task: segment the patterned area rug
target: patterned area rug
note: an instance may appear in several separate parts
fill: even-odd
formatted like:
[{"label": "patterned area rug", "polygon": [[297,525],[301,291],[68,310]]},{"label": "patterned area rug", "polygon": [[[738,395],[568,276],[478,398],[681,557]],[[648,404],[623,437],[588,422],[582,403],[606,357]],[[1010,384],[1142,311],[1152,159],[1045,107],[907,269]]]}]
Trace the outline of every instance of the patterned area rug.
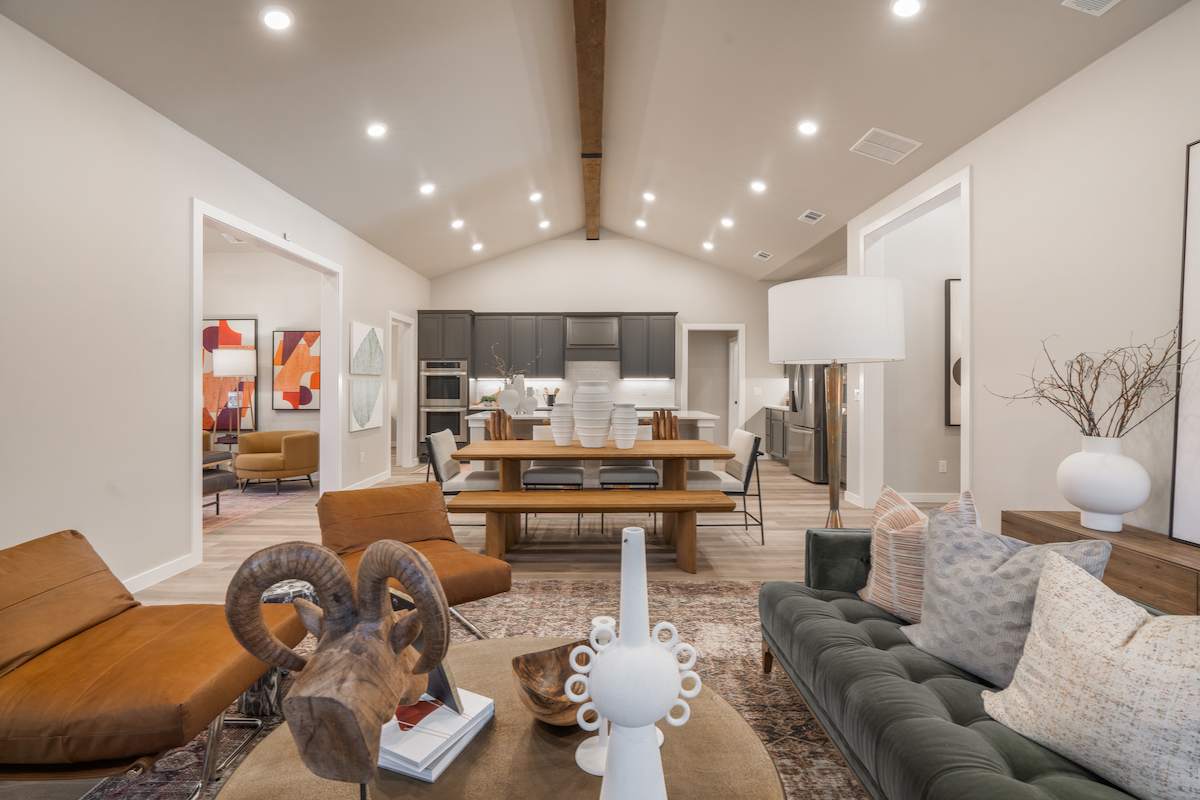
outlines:
[{"label": "patterned area rug", "polygon": [[221,492],[220,509],[221,514],[217,515],[212,496],[204,498],[205,507],[202,514],[202,531],[206,533],[265,510],[293,500],[300,496],[312,493],[314,504],[316,500],[315,490],[306,481],[298,482],[283,482],[279,493],[276,497],[273,485],[261,484],[254,484],[243,493],[237,489]]},{"label": "patterned area rug", "polygon": [[[759,583],[722,581],[694,582],[650,582],[649,587],[650,623],[666,620],[676,624],[681,640],[693,644],[698,652],[697,670],[705,683],[738,710],[760,736],[777,767],[790,800],[869,800],[865,793],[779,666],[769,676],[762,673],[757,601]],[[510,593],[458,607],[464,616],[493,638],[516,636],[556,636],[584,638],[590,631],[590,618],[602,615],[619,616],[619,581],[517,581]],[[205,739],[203,733],[189,745],[167,754],[150,773],[133,780],[113,777],[97,786],[83,800],[186,800],[197,782]],[[237,747],[237,729],[227,729],[223,746],[228,753]],[[454,642],[472,641],[473,637],[458,625],[454,625]],[[201,796],[202,800],[213,799],[224,781],[216,780]],[[297,647],[298,652],[310,652],[315,643],[311,636]],[[281,717],[266,720],[267,733],[280,725]]]}]

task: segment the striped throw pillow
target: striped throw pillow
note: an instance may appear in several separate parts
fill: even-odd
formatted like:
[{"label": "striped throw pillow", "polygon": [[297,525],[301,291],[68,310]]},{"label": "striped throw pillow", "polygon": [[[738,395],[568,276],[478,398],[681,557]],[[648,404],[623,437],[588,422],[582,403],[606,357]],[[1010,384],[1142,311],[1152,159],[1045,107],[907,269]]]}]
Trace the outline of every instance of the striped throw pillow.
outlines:
[{"label": "striped throw pillow", "polygon": [[[874,509],[872,519],[871,566],[866,586],[857,593],[864,600],[885,610],[910,623],[920,623],[924,581],[926,516],[894,490],[885,485]],[[977,525],[977,515],[970,491],[963,491],[960,496],[942,508],[944,512],[966,525]]]}]

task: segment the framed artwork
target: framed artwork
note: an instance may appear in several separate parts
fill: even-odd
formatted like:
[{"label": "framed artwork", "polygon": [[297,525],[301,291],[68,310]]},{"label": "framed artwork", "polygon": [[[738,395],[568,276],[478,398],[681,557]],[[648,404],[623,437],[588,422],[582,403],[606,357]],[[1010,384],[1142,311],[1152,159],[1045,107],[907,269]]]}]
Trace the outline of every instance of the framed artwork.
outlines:
[{"label": "framed artwork", "polygon": [[362,375],[382,375],[384,370],[384,360],[382,344],[384,333],[382,329],[356,322],[351,322],[350,351],[350,373]]},{"label": "framed artwork", "polygon": [[[1173,474],[1169,538],[1200,545],[1200,493],[1195,489],[1200,478],[1200,363],[1194,360],[1180,375],[1180,391],[1176,404]],[[1186,343],[1200,338],[1200,140],[1187,146],[1185,165],[1185,220],[1181,290],[1180,343]],[[1198,197],[1189,196],[1194,188]]]},{"label": "framed artwork", "polygon": [[351,410],[349,428],[350,432],[381,427],[382,423],[382,404],[381,400],[383,383],[381,379],[352,379],[348,380],[350,385],[350,406]]},{"label": "framed artwork", "polygon": [[[256,349],[257,343],[257,319],[205,319],[202,323],[202,388],[203,400],[202,429],[231,432],[255,430],[257,417],[256,377],[249,376],[242,379],[226,377],[214,377],[212,351],[221,347],[231,347]],[[229,407],[227,403],[230,393],[241,393],[241,419],[237,419],[238,413],[235,400],[234,407]]]},{"label": "framed artwork", "polygon": [[945,307],[946,311],[945,332],[945,426],[961,426],[962,410],[961,406],[962,384],[962,342],[963,296],[961,279],[946,279],[945,284]]},{"label": "framed artwork", "polygon": [[272,378],[272,410],[320,410],[320,331],[274,331],[273,335]]}]

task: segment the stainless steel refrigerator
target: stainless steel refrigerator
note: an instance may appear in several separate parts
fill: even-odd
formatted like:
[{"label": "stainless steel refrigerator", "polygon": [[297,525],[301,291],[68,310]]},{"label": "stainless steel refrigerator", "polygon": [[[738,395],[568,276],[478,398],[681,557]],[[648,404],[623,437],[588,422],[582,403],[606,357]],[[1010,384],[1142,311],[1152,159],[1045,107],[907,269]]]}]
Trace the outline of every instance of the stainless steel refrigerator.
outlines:
[{"label": "stainless steel refrigerator", "polygon": [[[787,450],[790,472],[814,483],[828,484],[828,448],[826,426],[825,365],[813,365],[792,365],[788,367],[790,409],[785,416],[787,427]],[[843,425],[842,458],[842,480],[844,484],[846,464],[846,448],[845,425]],[[843,398],[847,388],[843,384]]]}]

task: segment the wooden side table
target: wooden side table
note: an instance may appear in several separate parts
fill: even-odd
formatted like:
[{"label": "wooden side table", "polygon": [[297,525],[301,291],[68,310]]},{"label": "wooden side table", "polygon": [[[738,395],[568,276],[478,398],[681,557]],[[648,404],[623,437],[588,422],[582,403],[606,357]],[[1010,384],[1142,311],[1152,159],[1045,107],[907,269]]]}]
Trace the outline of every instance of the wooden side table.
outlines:
[{"label": "wooden side table", "polygon": [[1035,544],[1075,541],[1081,539],[1103,540],[1112,543],[1112,553],[1106,567],[1103,582],[1116,592],[1167,613],[1195,615],[1200,613],[1200,548],[1169,539],[1164,535],[1127,525],[1119,532],[1094,531],[1080,525],[1080,512],[1046,511],[1002,511],[1001,534]]}]

